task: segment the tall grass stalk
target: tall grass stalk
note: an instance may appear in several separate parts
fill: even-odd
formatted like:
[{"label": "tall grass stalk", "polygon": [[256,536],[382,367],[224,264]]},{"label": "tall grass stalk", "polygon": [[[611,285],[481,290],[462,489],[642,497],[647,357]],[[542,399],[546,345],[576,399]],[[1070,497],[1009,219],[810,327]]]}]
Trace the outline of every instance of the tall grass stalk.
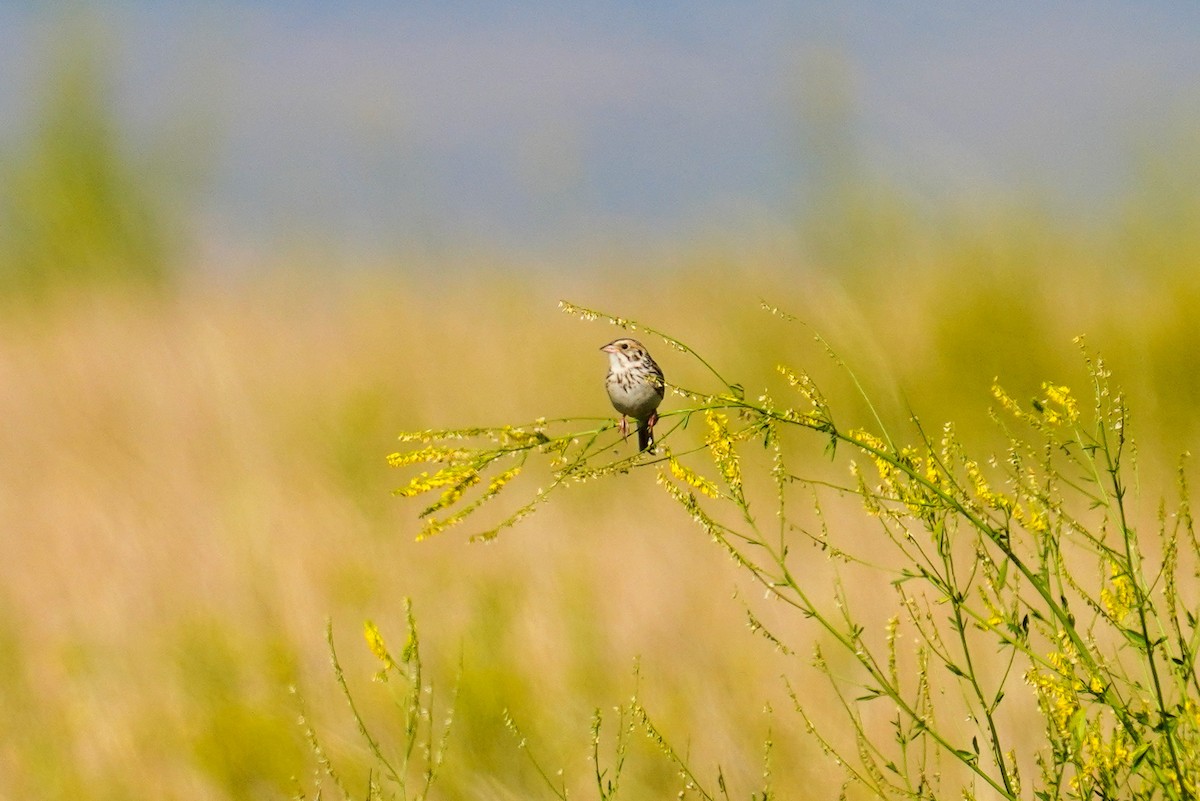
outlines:
[{"label": "tall grass stalk", "polygon": [[[341,796],[348,799],[361,797],[373,801],[397,799],[401,801],[423,801],[428,798],[444,760],[453,719],[454,705],[453,699],[443,721],[435,719],[435,698],[432,686],[424,683],[417,627],[411,603],[406,600],[405,609],[407,637],[399,658],[393,656],[377,626],[369,621],[364,624],[364,636],[368,648],[381,665],[373,680],[387,686],[392,692],[392,699],[403,725],[399,743],[393,748],[387,747],[368,724],[350,687],[335,647],[332,624],[327,624],[326,637],[335,679],[348,705],[359,735],[368,747],[373,763],[379,769],[366,777],[364,790],[357,794],[350,792],[347,783],[304,716],[301,721],[318,765],[314,798],[324,798],[323,779],[328,779]],[[305,798],[301,790],[296,797]]]},{"label": "tall grass stalk", "polygon": [[[476,516],[536,459],[549,464],[549,483],[475,536],[493,538],[569,486],[633,471],[652,471],[664,492],[767,594],[804,622],[805,646],[751,614],[751,628],[797,659],[808,653],[845,714],[842,725],[809,713],[804,694],[788,683],[798,722],[845,773],[847,784],[871,796],[911,798],[1195,798],[1200,777],[1200,698],[1196,578],[1198,546],[1182,467],[1175,507],[1160,505],[1151,525],[1135,514],[1129,486],[1136,475],[1128,409],[1104,362],[1079,341],[1090,382],[1085,400],[1067,386],[1048,382],[1028,405],[995,385],[993,417],[1008,439],[1007,452],[988,458],[973,456],[949,423],[932,432],[914,415],[906,432],[888,431],[877,414],[872,429],[843,426],[832,403],[804,371],[780,365],[785,400],[766,392],[752,398],[681,341],[627,320],[563,303],[565,312],[656,336],[701,364],[717,383],[711,391],[672,388],[685,405],[661,412],[660,453],[614,456],[616,422],[590,419],[539,420],[529,425],[414,432],[401,437],[417,447],[389,457],[394,466],[427,465],[396,492],[402,496],[437,495],[421,513],[426,537]],[[866,546],[829,526],[821,506],[826,498],[854,496],[879,532]],[[841,571],[867,572],[893,597],[892,612],[884,622],[859,613]],[[799,435],[817,437],[844,467],[843,480],[796,473],[791,466]],[[631,715],[687,780],[683,791],[711,799],[685,760],[641,711]],[[807,579],[797,545],[817,542],[838,568],[831,590]],[[870,723],[884,705],[891,736]],[[1039,734],[1030,737],[1023,713],[1036,718]],[[600,798],[615,796],[600,782]]]}]

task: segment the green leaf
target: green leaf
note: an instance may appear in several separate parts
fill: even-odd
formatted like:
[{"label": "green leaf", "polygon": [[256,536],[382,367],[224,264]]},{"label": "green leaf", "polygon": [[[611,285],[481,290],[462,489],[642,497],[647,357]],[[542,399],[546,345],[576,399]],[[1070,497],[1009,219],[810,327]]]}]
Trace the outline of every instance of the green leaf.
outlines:
[{"label": "green leaf", "polygon": [[1146,653],[1149,649],[1148,642],[1144,635],[1137,631],[1131,629],[1123,628],[1119,630],[1129,642],[1142,653]]},{"label": "green leaf", "polygon": [[1176,713],[1163,710],[1160,720],[1151,728],[1158,733],[1163,734],[1168,734],[1174,730],[1178,717]]},{"label": "green leaf", "polygon": [[1072,715],[1068,723],[1068,727],[1070,731],[1073,744],[1077,747],[1083,742],[1086,735],[1087,721],[1086,711],[1082,708],[1078,708]]},{"label": "green leaf", "polygon": [[1130,766],[1132,770],[1137,770],[1146,757],[1149,753],[1151,745],[1148,741],[1140,745],[1133,750]]}]

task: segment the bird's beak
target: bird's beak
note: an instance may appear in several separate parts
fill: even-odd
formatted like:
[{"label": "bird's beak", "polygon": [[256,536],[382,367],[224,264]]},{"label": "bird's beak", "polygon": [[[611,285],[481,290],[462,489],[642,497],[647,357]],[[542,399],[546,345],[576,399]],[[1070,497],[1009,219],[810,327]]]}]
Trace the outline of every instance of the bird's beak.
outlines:
[{"label": "bird's beak", "polygon": [[616,347],[610,343],[600,348],[601,351],[609,353],[616,353]]}]

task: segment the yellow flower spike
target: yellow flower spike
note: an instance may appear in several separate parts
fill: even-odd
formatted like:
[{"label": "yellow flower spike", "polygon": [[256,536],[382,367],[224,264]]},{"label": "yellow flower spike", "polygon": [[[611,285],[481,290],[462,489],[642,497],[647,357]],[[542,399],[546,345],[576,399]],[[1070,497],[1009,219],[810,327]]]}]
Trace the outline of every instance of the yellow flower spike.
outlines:
[{"label": "yellow flower spike", "polygon": [[369,649],[381,662],[385,671],[396,665],[387,648],[382,635],[377,626],[371,620],[366,620],[363,627],[364,637]]},{"label": "yellow flower spike", "polygon": [[[505,425],[500,431],[499,442],[504,445],[528,446],[548,443],[549,439],[541,429],[537,428],[531,432],[523,429]],[[544,425],[543,421],[535,421],[535,425],[540,422]]]},{"label": "yellow flower spike", "polygon": [[427,463],[450,462],[463,457],[468,452],[458,449],[434,446],[427,447],[403,453],[392,453],[387,456],[387,460],[390,466],[399,467],[414,464]]},{"label": "yellow flower spike", "polygon": [[720,497],[720,492],[715,484],[679,462],[675,457],[671,456],[668,463],[671,474],[679,481],[697,490],[702,494],[715,499]]},{"label": "yellow flower spike", "polygon": [[963,465],[974,490],[976,498],[986,507],[1012,515],[1020,522],[1024,523],[1028,520],[1026,513],[1010,496],[992,490],[978,463],[972,460],[966,460]]},{"label": "yellow flower spike", "polygon": [[939,488],[943,486],[944,482],[944,475],[935,458],[930,457],[924,461],[924,475],[926,480],[932,485]]},{"label": "yellow flower spike", "polygon": [[1026,515],[1027,519],[1024,521],[1029,530],[1041,534],[1047,534],[1050,530],[1049,518],[1043,511],[1037,510],[1032,510]]},{"label": "yellow flower spike", "polygon": [[1109,617],[1115,622],[1120,623],[1137,605],[1137,593],[1129,576],[1117,564],[1111,563],[1110,570],[1112,588],[1102,587],[1100,593],[1101,603]]},{"label": "yellow flower spike", "polygon": [[820,409],[825,406],[825,401],[812,379],[805,373],[798,373],[784,365],[778,365],[776,370],[784,377],[788,384],[815,408]]},{"label": "yellow flower spike", "polygon": [[[1073,397],[1069,387],[1055,385],[1045,382],[1042,386],[1046,396],[1046,405],[1054,404],[1061,409],[1061,413],[1057,412],[1053,415],[1056,421],[1064,419],[1068,422],[1073,423],[1077,421],[1079,413],[1077,400]],[[1047,419],[1051,417],[1048,412]]]},{"label": "yellow flower spike", "polygon": [[455,513],[447,517],[439,519],[432,517],[426,520],[416,537],[417,541],[422,541],[438,534],[462,521],[471,510],[468,508]]},{"label": "yellow flower spike", "polygon": [[993,397],[1000,403],[1001,407],[1019,419],[1025,419],[1029,417],[1028,413],[1024,412],[1019,403],[1014,399],[998,384],[993,384],[992,389]]},{"label": "yellow flower spike", "polygon": [[887,444],[877,436],[861,429],[856,429],[848,432],[849,438],[863,447],[865,453],[870,458],[886,487],[894,497],[899,498],[905,494],[898,481],[898,468],[890,461],[881,454],[889,451]]},{"label": "yellow flower spike", "polygon": [[393,490],[394,494],[400,497],[411,497],[434,488],[438,485],[432,483],[432,475],[426,471],[423,471],[412,478],[407,486]]},{"label": "yellow flower spike", "polygon": [[475,473],[474,467],[460,465],[446,467],[432,474],[423,472],[412,478],[407,486],[394,490],[393,494],[402,497],[412,497],[436,489],[457,484]]},{"label": "yellow flower spike", "polygon": [[886,450],[886,445],[881,439],[867,431],[862,429],[855,429],[848,432],[848,436],[856,442],[875,450],[881,451]]},{"label": "yellow flower spike", "polygon": [[461,499],[469,488],[480,482],[481,478],[473,469],[464,474],[458,482],[444,491],[438,501],[422,512],[420,516],[425,516],[435,511],[452,506]]},{"label": "yellow flower spike", "polygon": [[503,487],[517,476],[521,471],[521,466],[518,465],[492,478],[485,491],[484,495],[489,498],[498,493]]},{"label": "yellow flower spike", "polygon": [[705,412],[705,418],[712,436],[708,446],[717,466],[730,489],[736,496],[740,496],[742,480],[739,459],[728,426],[728,418],[722,413],[710,409]]},{"label": "yellow flower spike", "polygon": [[[988,628],[994,628],[1002,625],[1005,621],[1004,613],[993,600],[992,596],[987,593],[982,586],[979,589],[979,595],[983,604],[987,607],[988,613],[984,626]],[[990,581],[988,581],[993,593],[998,595],[998,591]]]},{"label": "yellow flower spike", "polygon": [[1032,668],[1026,675],[1027,682],[1033,686],[1043,711],[1060,736],[1067,737],[1070,733],[1070,724],[1075,714],[1079,709],[1079,704],[1073,688],[1065,684],[1061,675],[1049,675]]}]

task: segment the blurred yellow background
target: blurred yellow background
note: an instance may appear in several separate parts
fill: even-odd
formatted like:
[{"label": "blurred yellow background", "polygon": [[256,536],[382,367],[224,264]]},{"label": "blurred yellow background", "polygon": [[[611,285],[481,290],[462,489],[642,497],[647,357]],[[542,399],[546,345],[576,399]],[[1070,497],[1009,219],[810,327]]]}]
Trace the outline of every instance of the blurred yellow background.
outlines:
[{"label": "blurred yellow background", "polygon": [[[1087,214],[1064,213],[1038,191],[974,192],[930,204],[829,149],[808,200],[788,218],[739,213],[752,224],[669,236],[574,236],[561,242],[539,229],[536,247],[464,235],[410,245],[349,247],[300,222],[295,231],[264,235],[271,248],[212,246],[191,212],[208,154],[168,149],[151,160],[123,134],[122,109],[105,90],[104,68],[121,50],[77,29],[58,40],[29,104],[29,126],[5,140],[0,257],[0,699],[0,798],[260,799],[311,790],[316,767],[290,686],[304,696],[314,728],[348,778],[360,783],[370,762],[333,682],[322,630],[328,617],[366,716],[387,732],[399,727],[360,635],[368,617],[395,641],[403,637],[402,598],[413,598],[434,695],[444,701],[461,663],[462,689],[440,792],[447,798],[545,797],[500,715],[510,709],[546,766],[567,768],[568,784],[586,797],[590,716],[628,699],[640,658],[642,701],[702,768],[718,764],[743,796],[757,785],[764,739],[773,732],[777,786],[825,798],[842,780],[805,736],[777,676],[805,668],[807,643],[790,660],[747,631],[741,596],[754,605],[761,598],[642,471],[574,490],[492,544],[469,545],[462,529],[416,544],[418,505],[389,497],[405,478],[385,466],[398,431],[612,414],[601,388],[611,328],[560,314],[560,298],[646,322],[685,341],[752,394],[773,385],[778,362],[809,368],[847,419],[866,422],[865,409],[806,329],[763,313],[762,300],[796,315],[827,337],[862,378],[890,423],[902,428],[911,408],[932,428],[949,419],[981,453],[1004,445],[987,416],[994,376],[1017,398],[1032,397],[1044,379],[1088,388],[1074,336],[1084,333],[1131,397],[1146,513],[1152,515],[1180,455],[1196,443],[1200,356],[1200,143],[1193,125],[1171,125],[1132,155],[1130,179]],[[648,760],[629,780],[630,797],[662,797],[677,786],[670,768]],[[650,346],[672,382],[704,389],[705,372],[666,348]],[[831,520],[848,539],[871,535],[870,523],[835,511]],[[796,455],[823,470],[822,442],[796,442]],[[813,581],[828,581],[827,557],[811,548]]]}]

